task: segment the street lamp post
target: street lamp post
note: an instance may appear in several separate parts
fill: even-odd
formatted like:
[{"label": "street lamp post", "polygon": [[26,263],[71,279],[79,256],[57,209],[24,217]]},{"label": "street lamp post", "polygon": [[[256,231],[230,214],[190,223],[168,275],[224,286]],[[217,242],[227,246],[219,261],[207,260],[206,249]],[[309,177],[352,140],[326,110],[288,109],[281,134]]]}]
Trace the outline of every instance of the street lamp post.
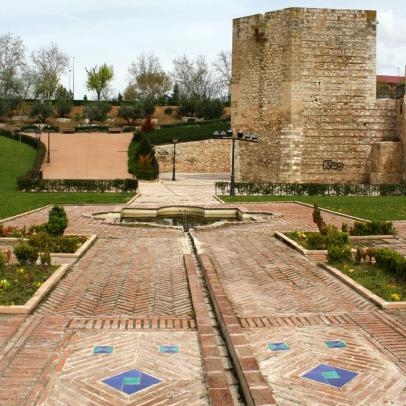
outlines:
[{"label": "street lamp post", "polygon": [[39,150],[41,134],[41,127],[39,126],[37,131],[35,132],[36,140],[36,178],[38,179],[40,174],[39,161]]},{"label": "street lamp post", "polygon": [[177,139],[175,138],[173,138],[173,166],[172,181],[176,181],[176,175],[175,177],[176,167],[175,169],[176,163],[176,147]]},{"label": "street lamp post", "polygon": [[230,196],[235,196],[235,149],[236,141],[239,141],[255,143],[258,142],[258,138],[256,134],[246,134],[240,130],[237,131],[236,138],[234,135],[232,129],[220,132],[216,130],[213,134],[214,139],[231,139],[232,143],[231,171],[230,182]]},{"label": "street lamp post", "polygon": [[48,130],[47,151],[47,163],[48,163],[52,162],[50,160],[50,127],[48,126],[47,130]]}]

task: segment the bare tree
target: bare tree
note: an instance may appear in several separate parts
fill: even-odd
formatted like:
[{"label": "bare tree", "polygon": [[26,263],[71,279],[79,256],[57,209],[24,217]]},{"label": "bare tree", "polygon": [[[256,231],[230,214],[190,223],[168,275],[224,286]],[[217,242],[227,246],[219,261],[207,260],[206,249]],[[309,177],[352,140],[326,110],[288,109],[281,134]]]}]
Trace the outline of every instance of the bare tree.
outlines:
[{"label": "bare tree", "polygon": [[162,97],[171,90],[172,84],[169,76],[163,69],[158,58],[153,54],[146,54],[144,53],[137,57],[136,61],[131,64],[129,68],[129,72],[131,79],[130,83],[128,87],[133,89],[133,91],[127,90],[128,95],[133,94],[137,98],[151,98],[155,100]]},{"label": "bare tree", "polygon": [[66,72],[66,70],[69,64],[69,56],[59,50],[57,44],[51,42],[51,45],[47,47],[42,47],[31,53],[31,59],[33,63],[33,68],[35,75],[35,92],[38,97],[42,97],[46,99],[49,99],[53,97],[60,80],[61,75]]},{"label": "bare tree", "polygon": [[230,88],[232,73],[232,55],[230,51],[222,51],[218,53],[217,58],[213,64],[218,80],[222,93],[230,94]]},{"label": "bare tree", "polygon": [[24,66],[24,46],[22,41],[19,37],[11,35],[11,32],[0,36],[0,97],[14,97],[19,95],[21,85],[19,75],[21,70]]},{"label": "bare tree", "polygon": [[195,97],[200,98],[212,98],[219,95],[219,84],[213,72],[210,68],[205,57],[203,56],[199,56],[194,60],[189,59],[186,55],[184,55],[174,59],[173,63],[174,65],[173,77],[175,82],[178,85],[180,97],[185,98],[191,98]]}]

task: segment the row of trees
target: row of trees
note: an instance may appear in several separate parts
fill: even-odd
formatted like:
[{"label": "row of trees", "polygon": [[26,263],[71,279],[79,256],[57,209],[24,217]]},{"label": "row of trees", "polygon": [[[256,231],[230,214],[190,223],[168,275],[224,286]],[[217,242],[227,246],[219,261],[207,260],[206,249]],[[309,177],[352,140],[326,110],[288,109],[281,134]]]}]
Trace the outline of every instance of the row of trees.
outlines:
[{"label": "row of trees", "polygon": [[[175,100],[195,98],[202,99],[224,98],[228,95],[231,76],[231,54],[224,51],[219,53],[217,58],[211,65],[203,55],[193,59],[183,55],[174,59],[172,73],[164,70],[157,56],[153,54],[142,54],[128,67],[129,83],[124,92],[122,98],[129,100],[135,100],[149,98],[156,100],[171,95]],[[60,85],[60,78],[69,70],[70,60],[68,55],[60,50],[55,43],[40,48],[27,55],[21,38],[8,33],[0,36],[0,98],[44,99],[42,100],[72,98],[72,94]],[[87,68],[87,89],[94,92],[98,100],[107,100],[112,98],[112,93],[111,85],[114,75],[113,67],[106,64]]]}]

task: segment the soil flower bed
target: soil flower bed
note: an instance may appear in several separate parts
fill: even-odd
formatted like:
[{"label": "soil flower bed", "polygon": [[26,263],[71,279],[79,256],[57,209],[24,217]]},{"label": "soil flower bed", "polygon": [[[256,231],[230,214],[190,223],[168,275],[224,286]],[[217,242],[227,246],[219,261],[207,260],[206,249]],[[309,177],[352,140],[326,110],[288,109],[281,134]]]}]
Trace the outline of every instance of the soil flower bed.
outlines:
[{"label": "soil flower bed", "polygon": [[0,305],[24,305],[31,297],[54,272],[59,267],[55,266],[29,265],[8,265],[1,269],[0,270]]}]

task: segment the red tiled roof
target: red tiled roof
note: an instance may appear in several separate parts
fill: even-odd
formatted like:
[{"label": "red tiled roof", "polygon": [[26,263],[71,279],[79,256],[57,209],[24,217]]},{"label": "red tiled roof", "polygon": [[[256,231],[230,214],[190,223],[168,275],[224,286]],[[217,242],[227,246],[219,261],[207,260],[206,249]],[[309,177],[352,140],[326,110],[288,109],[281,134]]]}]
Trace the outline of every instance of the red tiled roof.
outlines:
[{"label": "red tiled roof", "polygon": [[405,77],[403,76],[395,76],[381,75],[377,75],[377,81],[380,82],[388,83],[393,84],[404,83],[405,81]]}]

